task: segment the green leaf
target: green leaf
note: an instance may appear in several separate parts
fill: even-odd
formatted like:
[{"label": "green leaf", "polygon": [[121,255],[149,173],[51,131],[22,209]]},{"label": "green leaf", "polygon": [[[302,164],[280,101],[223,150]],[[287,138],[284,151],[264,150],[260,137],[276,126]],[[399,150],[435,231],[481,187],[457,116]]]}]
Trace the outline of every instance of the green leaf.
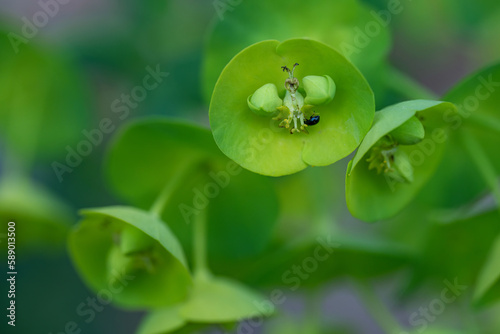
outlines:
[{"label": "green leaf", "polygon": [[[458,108],[458,113],[445,113],[444,120],[451,126],[450,139],[445,152],[445,157],[426,193],[428,194],[427,200],[436,206],[443,206],[452,208],[461,206],[477,197],[487,189],[487,185],[472,158],[463,158],[464,150],[461,144],[463,131],[469,133],[477,142],[488,157],[494,170],[500,175],[500,156],[498,152],[498,145],[500,137],[500,116],[498,112],[498,106],[500,102],[500,64],[496,64],[475,73],[461,81],[444,96],[443,100],[455,103]],[[448,173],[452,167],[454,173]],[[461,191],[454,191],[459,187]]]},{"label": "green leaf", "polygon": [[[246,282],[266,286],[284,285],[288,289],[294,290],[303,287],[313,287],[330,282],[334,279],[348,276],[365,279],[365,278],[378,277],[401,268],[415,261],[415,254],[403,244],[391,241],[385,238],[375,237],[361,237],[346,233],[333,233],[315,237],[308,237],[304,240],[289,242],[270,251],[266,258],[254,263],[242,265],[239,269],[243,275]],[[299,268],[299,274],[295,268]]]},{"label": "green leaf", "polygon": [[[373,79],[374,83],[378,83],[380,65],[386,57],[389,51],[391,42],[389,29],[376,21],[370,12],[370,8],[354,0],[339,0],[331,1],[311,0],[306,4],[298,0],[279,0],[273,1],[255,0],[241,2],[232,10],[219,10],[219,14],[222,19],[215,22],[211,33],[207,41],[203,66],[203,91],[206,101],[209,101],[218,77],[231,58],[249,45],[266,40],[274,39],[282,41],[293,38],[307,38],[319,41],[341,52],[355,64],[368,77]],[[377,29],[377,34],[369,36],[365,33],[369,22],[372,29]]]},{"label": "green leaf", "polygon": [[[117,134],[109,150],[106,166],[106,173],[114,191],[127,201],[147,210],[168,182],[177,182],[162,214],[163,219],[179,238],[186,250],[192,249],[191,226],[195,216],[202,210],[208,210],[208,256],[215,261],[237,260],[258,254],[268,243],[278,215],[278,199],[270,180],[246,171],[222,155],[216,146],[209,130],[192,125],[160,118],[153,118],[130,123]],[[178,169],[184,165],[191,170],[179,180]]]},{"label": "green leaf", "polygon": [[479,274],[474,292],[474,303],[479,306],[483,306],[486,304],[500,300],[500,267],[498,266],[500,259],[500,234],[493,243],[489,254],[484,264],[479,273]]},{"label": "green leaf", "polygon": [[265,298],[259,295],[242,285],[234,281],[224,278],[217,278],[200,276],[195,279],[193,290],[189,299],[181,308],[180,313],[186,319],[193,322],[206,323],[217,323],[234,322],[262,315],[267,316],[273,313],[274,309],[262,309],[258,307]]},{"label": "green leaf", "polygon": [[[433,277],[437,280],[437,284],[441,287],[443,278],[451,280],[456,277],[461,284],[466,285],[472,290],[471,286],[477,281],[478,274],[486,259],[497,236],[500,232],[499,220],[497,210],[469,217],[464,217],[452,222],[446,223],[434,223],[428,233],[428,235],[422,243],[422,261],[424,273],[427,276]],[[446,239],[451,241],[445,243]]]},{"label": "green leaf", "polygon": [[21,253],[44,250],[56,250],[63,251],[67,233],[71,223],[74,219],[70,207],[59,198],[40,185],[37,184],[28,179],[20,178],[13,178],[7,179],[3,178],[0,182],[0,219],[7,224],[7,222],[12,221],[16,223],[16,233],[20,236],[16,240],[16,246]]},{"label": "green leaf", "polygon": [[170,120],[163,118],[155,117],[128,123],[120,129],[110,145],[105,166],[105,173],[113,190],[122,198],[143,208],[149,208],[164,187],[175,175],[179,165],[192,163],[197,160],[201,161],[216,157],[222,157],[207,130],[182,121]]},{"label": "green leaf", "polygon": [[71,60],[61,55],[41,50],[30,44],[21,46],[22,50],[15,54],[8,38],[2,38],[0,42],[0,98],[0,129],[8,147],[23,161],[28,165],[34,157],[48,159],[66,154],[64,145],[76,145],[78,139],[85,139],[81,133],[86,127],[89,104],[88,92],[84,85],[85,81]]},{"label": "green leaf", "polygon": [[[81,211],[84,218],[75,228],[69,236],[69,248],[73,261],[81,275],[90,287],[95,291],[101,291],[106,288],[113,293],[113,303],[126,308],[145,308],[160,307],[175,304],[185,299],[192,282],[182,248],[176,238],[164,223],[151,213],[129,207],[116,206],[103,208],[87,209]],[[147,237],[151,238],[152,247],[133,254],[122,253],[121,234],[132,227],[136,229],[135,234],[142,232],[141,239]],[[113,288],[119,290],[115,294]]]},{"label": "green leaf", "polygon": [[[257,173],[272,176],[278,176],[295,173],[309,166],[323,166],[331,164],[350,154],[359,144],[371,125],[374,113],[373,93],[364,79],[354,66],[336,51],[321,43],[304,39],[294,39],[281,43],[277,41],[265,41],[252,45],[235,56],[222,72],[215,88],[210,107],[210,122],[215,141],[223,153],[243,167]],[[314,112],[321,114],[321,122],[308,128],[310,134],[298,133],[291,135],[287,129],[278,128],[279,121],[274,121],[270,118],[258,116],[251,112],[247,105],[247,97],[264,84],[272,83],[279,87],[279,92],[283,98],[285,94],[284,83],[287,76],[280,68],[285,65],[290,66],[295,63],[301,64],[295,70],[295,77],[301,82],[302,78],[309,75],[328,75],[334,80],[337,89],[334,100],[326,105],[315,107]]]},{"label": "green leaf", "polygon": [[[444,112],[455,111],[455,107],[449,103],[436,101],[416,100],[401,103],[386,108],[376,113],[373,126],[366,136],[348,167],[346,175],[346,198],[348,207],[352,215],[362,220],[370,222],[388,218],[396,214],[412,200],[432,175],[440,161],[446,140],[448,125],[442,120]],[[417,114],[425,128],[425,138],[419,143],[415,145],[399,145],[397,150],[404,153],[413,167],[413,182],[405,183],[396,181],[388,176],[385,172],[377,173],[377,169],[369,169],[368,155],[370,151],[383,137],[403,124],[416,115]]]},{"label": "green leaf", "polygon": [[217,277],[211,277],[209,274],[199,275],[194,279],[194,286],[188,299],[184,302],[173,307],[165,308],[153,311],[144,319],[139,328],[138,334],[160,334],[173,332],[187,325],[186,329],[197,324],[209,324],[230,325],[242,320],[258,316],[269,316],[274,312],[274,308],[263,307],[262,304],[266,299],[248,288],[237,282],[229,279]]},{"label": "green leaf", "polygon": [[169,333],[175,330],[182,328],[187,322],[180,314],[180,306],[175,306],[170,308],[165,308],[157,310],[151,312],[143,319],[137,332],[137,334],[162,334]]}]

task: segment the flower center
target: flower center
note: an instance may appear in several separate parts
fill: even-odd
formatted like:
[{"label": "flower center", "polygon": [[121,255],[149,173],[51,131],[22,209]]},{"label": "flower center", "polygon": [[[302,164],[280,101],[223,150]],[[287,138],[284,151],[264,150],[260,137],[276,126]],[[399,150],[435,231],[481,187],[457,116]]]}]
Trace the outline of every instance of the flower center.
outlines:
[{"label": "flower center", "polygon": [[285,81],[286,94],[283,100],[281,98],[276,87],[273,83],[268,83],[259,88],[247,98],[247,103],[250,110],[260,116],[274,116],[273,120],[281,121],[278,126],[290,129],[290,134],[302,132],[308,133],[307,127],[318,124],[320,120],[320,116],[314,114],[313,107],[321,105],[325,105],[331,102],[335,95],[336,87],[332,78],[329,75],[319,76],[314,75],[303,77],[302,81],[304,93],[304,97],[298,90],[300,84],[298,79],[294,75],[295,68],[300,64],[295,63],[291,70],[286,66],[282,66],[283,71],[288,73],[288,77]]},{"label": "flower center", "polygon": [[399,149],[399,145],[389,136],[385,136],[379,140],[379,142],[373,147],[372,147],[370,156],[365,160],[369,163],[368,170],[376,169],[378,174],[384,173],[388,177],[393,180],[400,183],[411,183],[413,180],[413,168],[406,154]]},{"label": "flower center", "polygon": [[[304,98],[301,93],[297,91],[300,84],[298,80],[294,75],[294,70],[300,64],[295,63],[291,71],[287,66],[282,66],[283,71],[288,73],[289,77],[285,81],[286,94],[283,102],[283,106],[278,108],[280,112],[277,117],[272,118],[276,120],[282,120],[279,125],[280,127],[291,128],[290,131],[291,134],[302,131],[308,133],[307,129],[308,125],[308,118],[306,117],[306,113],[311,113],[312,105],[304,105]],[[316,116],[318,121],[311,125],[317,124],[319,121],[319,116]]]}]

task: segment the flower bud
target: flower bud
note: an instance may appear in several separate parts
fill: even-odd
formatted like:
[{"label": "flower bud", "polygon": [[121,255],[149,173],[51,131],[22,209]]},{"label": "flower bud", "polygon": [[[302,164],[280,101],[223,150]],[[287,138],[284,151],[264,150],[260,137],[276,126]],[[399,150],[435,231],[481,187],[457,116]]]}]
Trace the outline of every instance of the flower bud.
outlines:
[{"label": "flower bud", "polygon": [[120,248],[121,252],[125,255],[130,255],[135,253],[144,252],[150,250],[154,245],[155,241],[149,236],[137,228],[131,225],[126,224],[121,233]]},{"label": "flower bud", "polygon": [[332,78],[327,75],[322,76],[308,76],[304,77],[302,81],[306,94],[305,103],[313,105],[321,105],[326,104],[333,100],[336,92],[336,86]]},{"label": "flower bud", "polygon": [[278,94],[278,91],[275,85],[271,83],[268,83],[256,90],[254,94],[250,95],[247,100],[248,105],[251,110],[255,113],[262,116],[271,116],[277,112],[277,108],[283,105],[283,103]]},{"label": "flower bud", "polygon": [[415,116],[414,116],[400,126],[389,133],[393,140],[399,144],[404,145],[413,145],[418,143],[423,140],[425,135],[425,131],[423,126],[419,119]]},{"label": "flower bud", "polygon": [[110,248],[107,260],[106,269],[106,276],[108,283],[113,284],[117,282],[121,277],[118,273],[129,274],[134,276],[140,271],[145,269],[144,261],[138,256],[130,256],[124,255],[121,251],[119,246],[114,245]]},{"label": "flower bud", "polygon": [[413,168],[408,157],[406,153],[402,152],[401,150],[397,150],[393,155],[392,170],[388,171],[387,175],[392,178],[398,182],[403,183],[409,183],[413,182]]}]

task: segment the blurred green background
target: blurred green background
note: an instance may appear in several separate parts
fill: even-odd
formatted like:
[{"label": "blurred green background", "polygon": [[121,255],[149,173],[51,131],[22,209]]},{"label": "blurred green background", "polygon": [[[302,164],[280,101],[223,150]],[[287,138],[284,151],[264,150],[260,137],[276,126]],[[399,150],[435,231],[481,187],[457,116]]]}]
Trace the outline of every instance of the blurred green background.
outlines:
[{"label": "blurred green background", "polygon": [[[47,224],[60,224],[56,221],[76,222],[78,208],[119,204],[119,200],[111,195],[103,176],[102,163],[108,142],[119,127],[131,120],[148,115],[156,115],[186,119],[208,127],[208,106],[202,81],[206,42],[212,30],[219,22],[245,8],[247,0],[233,6],[220,17],[215,0],[117,1],[75,1],[60,5],[43,26],[34,30],[26,27],[23,17],[33,22],[33,15],[44,9],[36,2],[0,2],[0,132],[0,172],[4,180],[21,180],[28,176],[41,187],[38,198],[32,183],[19,193],[19,202],[0,202],[3,219],[18,219],[17,213],[48,216],[56,206],[60,217],[48,219]],[[466,75],[500,59],[500,3],[495,0],[423,0],[414,2],[403,1],[406,10],[393,18],[389,28],[392,39],[388,62],[440,96]],[[84,333],[134,333],[143,313],[126,312],[107,304],[88,324],[75,310],[95,294],[85,287],[66,254],[60,236],[52,233],[39,245],[33,235],[42,236],[44,231],[28,231],[24,240],[22,228],[18,228],[18,245],[26,241],[26,247],[18,254],[17,299],[17,325],[15,329],[3,327],[1,333],[61,333],[69,321],[75,321]],[[325,319],[356,325],[355,333],[381,333],[358,301],[350,293],[349,283],[338,281],[324,288],[323,315]],[[346,162],[324,169],[334,177],[332,182],[336,199],[328,204],[335,213],[337,224],[350,231],[366,236],[395,233],[390,221],[373,226],[353,219],[346,210],[343,197],[343,174]],[[62,183],[54,169],[54,162],[64,162],[70,149],[86,138],[84,132],[99,128],[103,118],[110,118],[114,129],[108,132],[72,170],[62,174]],[[148,69],[158,67],[168,75],[158,87],[148,92],[146,98],[126,112],[113,110],[114,101],[141,84]],[[432,298],[433,294],[420,290],[414,300],[403,307],[389,302],[404,323],[411,311]],[[398,292],[394,287],[406,273],[400,272],[380,282],[381,293],[387,299]],[[302,313],[305,307],[300,293],[292,293],[284,308],[286,314]],[[381,107],[405,99],[398,91],[390,90],[377,97],[377,106]],[[308,220],[289,213],[289,223],[298,229]],[[5,272],[5,239],[0,230],[1,270]],[[377,11],[388,7],[385,0],[364,0]],[[40,197],[48,200],[32,213],[22,205],[35,204]],[[15,96],[17,81],[27,82],[26,94]],[[4,186],[4,197],[10,197],[21,182]],[[420,226],[412,223],[407,238],[410,245]],[[453,312],[447,312],[442,320],[452,324],[457,320]],[[58,197],[57,203],[50,202],[47,191]],[[23,29],[31,33],[32,37],[24,38]],[[286,10],[301,12],[300,6]],[[369,51],[360,57],[371,58]],[[303,23],[314,27],[315,21]],[[16,47],[11,46],[15,33]]]}]

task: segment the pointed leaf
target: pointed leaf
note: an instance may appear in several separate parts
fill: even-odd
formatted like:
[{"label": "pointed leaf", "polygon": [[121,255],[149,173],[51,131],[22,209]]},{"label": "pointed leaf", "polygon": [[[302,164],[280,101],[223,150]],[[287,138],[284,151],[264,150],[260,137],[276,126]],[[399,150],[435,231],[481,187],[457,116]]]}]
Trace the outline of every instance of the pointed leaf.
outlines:
[{"label": "pointed leaf", "polygon": [[190,298],[181,308],[181,315],[190,321],[194,322],[209,323],[215,323],[234,322],[262,315],[267,316],[271,314],[274,310],[261,309],[257,306],[265,299],[239,283],[225,278],[212,278],[200,277],[195,280],[194,287]]},{"label": "pointed leaf", "polygon": [[165,334],[181,328],[186,324],[186,320],[181,316],[179,311],[181,307],[176,306],[174,307],[161,309],[150,312],[142,321],[140,326],[136,334]]}]

